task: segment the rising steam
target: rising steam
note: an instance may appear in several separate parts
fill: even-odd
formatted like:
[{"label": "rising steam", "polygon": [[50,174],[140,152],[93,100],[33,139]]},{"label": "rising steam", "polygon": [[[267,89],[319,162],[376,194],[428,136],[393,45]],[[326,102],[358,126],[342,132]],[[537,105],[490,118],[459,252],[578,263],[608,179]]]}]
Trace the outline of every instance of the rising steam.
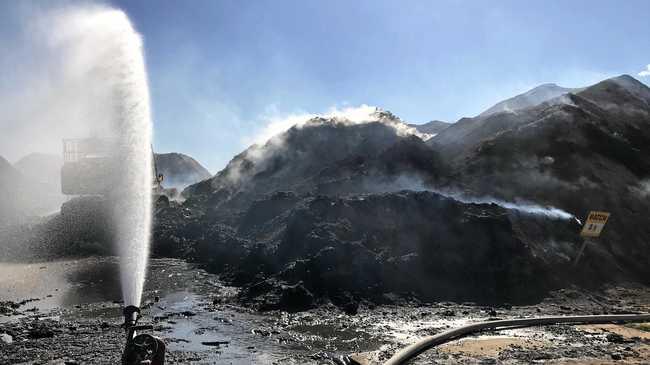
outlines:
[{"label": "rising steam", "polygon": [[374,192],[393,192],[402,190],[421,191],[430,191],[464,203],[475,204],[494,204],[504,208],[528,214],[544,216],[553,219],[569,220],[570,219],[577,219],[574,215],[561,209],[550,206],[544,206],[525,200],[520,200],[513,202],[503,200],[488,196],[477,197],[455,190],[451,190],[447,189],[443,190],[435,189],[427,186],[422,179],[416,176],[408,175],[402,175],[389,182],[376,182],[374,183],[366,182],[364,187],[369,191]]},{"label": "rising steam", "polygon": [[285,132],[292,127],[302,128],[306,125],[322,124],[327,123],[335,123],[347,125],[381,122],[395,129],[398,134],[402,136],[414,135],[424,140],[431,139],[432,135],[418,132],[415,128],[409,126],[398,118],[390,113],[385,111],[377,107],[363,104],[357,107],[351,107],[341,108],[332,107],[328,112],[320,114],[308,113],[292,114],[281,116],[266,116],[266,126],[254,137],[244,141],[245,144],[255,143],[256,144],[264,144],[275,136]]}]

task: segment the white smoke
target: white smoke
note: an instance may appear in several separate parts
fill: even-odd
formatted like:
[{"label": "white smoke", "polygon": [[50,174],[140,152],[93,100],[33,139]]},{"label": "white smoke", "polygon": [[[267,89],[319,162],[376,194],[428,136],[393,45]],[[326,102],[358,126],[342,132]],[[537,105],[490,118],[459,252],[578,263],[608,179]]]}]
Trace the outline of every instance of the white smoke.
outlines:
[{"label": "white smoke", "polygon": [[646,179],[639,182],[640,183],[636,186],[631,186],[630,189],[633,193],[637,194],[640,198],[649,198],[650,196],[650,179]]},{"label": "white smoke", "polygon": [[531,214],[548,216],[547,217],[567,220],[575,218],[575,216],[561,209],[553,207],[546,207],[531,203],[524,202],[518,203],[508,202],[492,198],[480,198],[473,202],[480,203],[490,203],[498,205],[508,209],[515,210]]},{"label": "white smoke", "polygon": [[535,215],[540,215],[555,219],[569,220],[570,219],[577,219],[574,215],[556,207],[548,206],[544,206],[524,200],[520,200],[515,202],[511,202],[487,196],[481,197],[476,197],[454,190],[440,190],[428,187],[421,178],[411,175],[402,175],[389,182],[381,182],[373,184],[367,184],[367,190],[374,192],[392,192],[404,190],[417,191],[430,191],[441,195],[464,203],[483,204],[494,204],[510,210],[514,210]]},{"label": "white smoke", "polygon": [[302,113],[279,116],[268,115],[263,118],[266,122],[266,126],[252,138],[247,138],[242,141],[246,145],[252,144],[246,151],[246,160],[232,160],[228,166],[226,178],[231,182],[242,182],[243,172],[245,168],[242,164],[252,163],[256,165],[261,163],[269,156],[284,146],[285,142],[285,137],[284,133],[292,127],[299,128],[329,124],[344,125],[357,125],[378,122],[394,129],[398,136],[416,136],[424,140],[430,139],[433,135],[419,132],[402,121],[397,117],[377,107],[364,104],[357,107],[348,107],[341,109],[334,107],[330,108],[328,112],[322,114]]},{"label": "white smoke", "polygon": [[558,208],[550,206],[544,206],[524,200],[513,202],[506,201],[487,196],[483,197],[473,197],[463,193],[457,192],[445,192],[435,191],[445,196],[446,196],[465,203],[484,204],[494,204],[510,210],[514,210],[529,214],[540,215],[555,219],[560,219],[565,220],[576,219],[576,217],[570,213]]},{"label": "white smoke", "polygon": [[639,72],[638,75],[638,76],[642,77],[646,77],[650,76],[650,65],[649,63],[646,67],[646,69]]},{"label": "white smoke", "polygon": [[380,122],[395,129],[398,134],[402,136],[414,135],[424,140],[430,139],[433,135],[418,132],[415,128],[409,126],[398,118],[384,111],[379,107],[363,104],[357,107],[346,107],[341,109],[336,107],[331,107],[327,112],[319,114],[313,113],[302,113],[283,115],[269,115],[262,117],[265,121],[265,127],[257,134],[251,138],[244,139],[244,144],[263,144],[292,127],[302,128],[306,125],[313,125],[329,123],[334,123],[346,125],[352,125],[376,122]]},{"label": "white smoke", "polygon": [[[77,21],[71,22],[71,13],[89,14],[106,8],[93,5],[86,5],[82,8],[69,6],[38,12],[33,16],[27,17],[20,32],[22,47],[13,52],[7,52],[1,56],[6,64],[15,65],[11,76],[14,81],[13,87],[0,85],[0,125],[3,131],[0,135],[0,154],[12,161],[32,152],[61,154],[61,139],[66,138],[76,138],[92,136],[108,136],[111,132],[111,125],[116,113],[112,89],[106,83],[113,83],[110,66],[106,65],[106,55],[99,46],[112,40],[116,25],[98,17],[76,16]],[[107,31],[89,37],[83,33],[93,26],[97,29],[101,28]]]}]

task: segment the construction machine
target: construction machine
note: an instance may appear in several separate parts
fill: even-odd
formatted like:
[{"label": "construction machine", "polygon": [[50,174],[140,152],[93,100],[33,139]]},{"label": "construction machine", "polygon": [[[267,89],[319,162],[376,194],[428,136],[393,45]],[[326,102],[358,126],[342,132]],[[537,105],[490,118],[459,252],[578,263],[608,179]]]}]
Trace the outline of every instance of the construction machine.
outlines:
[{"label": "construction machine", "polygon": [[[113,185],[114,179],[118,178],[114,173],[117,161],[114,157],[114,151],[115,141],[111,139],[93,138],[83,139],[63,139],[63,157],[64,163],[61,170],[61,188],[63,194],[72,196],[97,195],[108,195]],[[152,147],[153,173],[152,191],[154,195],[160,196],[163,192],[162,183],[164,176],[158,172]]]}]

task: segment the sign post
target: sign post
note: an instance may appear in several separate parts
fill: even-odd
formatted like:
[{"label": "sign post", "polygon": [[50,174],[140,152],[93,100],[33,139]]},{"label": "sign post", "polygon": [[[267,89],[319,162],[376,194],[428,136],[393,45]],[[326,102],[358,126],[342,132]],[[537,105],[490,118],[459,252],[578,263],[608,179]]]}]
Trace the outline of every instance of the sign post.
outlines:
[{"label": "sign post", "polygon": [[586,246],[590,239],[599,237],[610,215],[610,212],[595,211],[591,211],[589,214],[580,234],[584,239],[583,243],[574,261],[574,265],[578,265],[577,264],[584,251]]}]

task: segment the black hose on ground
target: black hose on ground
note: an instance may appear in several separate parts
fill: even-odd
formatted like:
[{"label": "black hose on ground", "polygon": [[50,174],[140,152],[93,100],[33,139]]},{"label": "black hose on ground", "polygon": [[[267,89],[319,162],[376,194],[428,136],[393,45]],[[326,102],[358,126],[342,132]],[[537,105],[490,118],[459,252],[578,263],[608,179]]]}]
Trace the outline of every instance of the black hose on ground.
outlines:
[{"label": "black hose on ground", "polygon": [[623,315],[598,315],[576,316],[559,316],[517,319],[499,320],[475,323],[454,329],[432,336],[426,337],[409,346],[405,347],[383,364],[386,365],[400,365],[405,364],[420,354],[433,347],[465,336],[473,333],[490,330],[495,330],[516,327],[522,327],[539,326],[559,324],[601,324],[621,322],[650,322],[650,314],[625,314]]}]

